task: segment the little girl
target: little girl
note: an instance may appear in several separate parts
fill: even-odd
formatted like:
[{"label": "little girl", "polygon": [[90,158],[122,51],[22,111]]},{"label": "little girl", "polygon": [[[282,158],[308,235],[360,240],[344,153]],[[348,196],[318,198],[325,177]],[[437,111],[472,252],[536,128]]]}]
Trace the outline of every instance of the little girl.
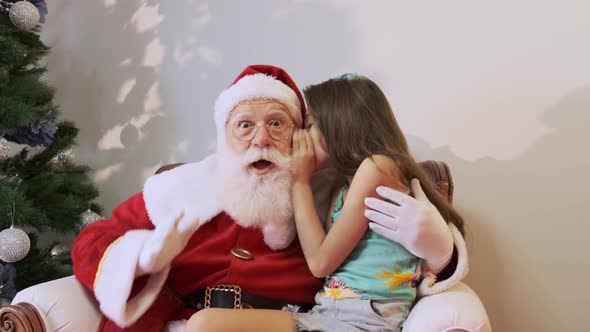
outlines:
[{"label": "little girl", "polygon": [[[308,313],[266,310],[246,310],[206,309],[194,315],[189,322],[187,331],[400,331],[416,297],[416,286],[421,281],[422,261],[401,245],[391,241],[368,229],[368,221],[364,215],[366,197],[376,197],[376,187],[385,186],[410,194],[409,187],[411,179],[418,178],[426,195],[448,222],[455,224],[459,230],[463,228],[463,220],[436,190],[431,182],[414,160],[385,96],[376,84],[367,78],[351,74],[308,87],[304,92],[308,108],[305,130],[296,131],[293,138],[294,181],[292,188],[293,209],[299,240],[309,267],[314,276],[325,279],[324,289],[317,293],[315,306]],[[321,168],[335,168],[343,177],[342,185],[333,192],[332,207],[326,225],[322,225],[314,204],[310,181],[312,173]]]}]

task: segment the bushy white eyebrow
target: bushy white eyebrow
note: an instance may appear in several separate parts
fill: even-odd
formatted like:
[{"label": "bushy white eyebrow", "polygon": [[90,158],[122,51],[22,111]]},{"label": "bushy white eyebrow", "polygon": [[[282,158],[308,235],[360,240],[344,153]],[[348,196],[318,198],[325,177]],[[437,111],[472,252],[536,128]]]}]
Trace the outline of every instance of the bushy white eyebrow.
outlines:
[{"label": "bushy white eyebrow", "polygon": [[[275,108],[277,109],[272,109],[268,111],[265,115],[265,120],[270,118],[271,120],[273,116],[281,115],[280,116],[286,119],[291,119],[291,117],[289,113],[281,108]],[[242,121],[246,120],[248,121],[252,121],[253,115],[254,114],[244,111],[233,114],[231,117],[231,121]]]}]

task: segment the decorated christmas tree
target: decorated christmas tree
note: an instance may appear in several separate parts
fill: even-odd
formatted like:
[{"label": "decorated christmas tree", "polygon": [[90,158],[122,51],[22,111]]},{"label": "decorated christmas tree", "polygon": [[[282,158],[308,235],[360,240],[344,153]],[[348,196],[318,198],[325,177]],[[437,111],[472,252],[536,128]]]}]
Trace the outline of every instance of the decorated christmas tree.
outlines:
[{"label": "decorated christmas tree", "polygon": [[0,301],[9,301],[16,291],[38,283],[54,279],[71,273],[69,258],[69,246],[55,242],[45,248],[37,248],[37,236],[49,232],[75,234],[87,224],[99,218],[100,207],[93,203],[99,192],[89,178],[89,168],[77,164],[71,148],[75,145],[78,130],[73,123],[66,121],[58,122],[60,112],[54,102],[54,90],[42,78],[47,69],[40,63],[50,50],[39,38],[40,24],[44,21],[47,11],[44,0],[18,1],[0,0],[0,234]]}]

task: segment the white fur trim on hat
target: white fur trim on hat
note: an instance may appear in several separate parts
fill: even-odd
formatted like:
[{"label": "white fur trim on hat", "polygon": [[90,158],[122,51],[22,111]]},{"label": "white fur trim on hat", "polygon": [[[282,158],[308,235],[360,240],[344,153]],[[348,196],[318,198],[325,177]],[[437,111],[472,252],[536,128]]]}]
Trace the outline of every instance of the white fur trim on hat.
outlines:
[{"label": "white fur trim on hat", "polygon": [[284,83],[272,76],[263,74],[246,75],[220,94],[216,101],[215,108],[215,120],[218,132],[222,132],[230,113],[240,102],[259,99],[273,99],[278,101],[285,105],[298,127],[303,122],[300,102],[294,90]]}]

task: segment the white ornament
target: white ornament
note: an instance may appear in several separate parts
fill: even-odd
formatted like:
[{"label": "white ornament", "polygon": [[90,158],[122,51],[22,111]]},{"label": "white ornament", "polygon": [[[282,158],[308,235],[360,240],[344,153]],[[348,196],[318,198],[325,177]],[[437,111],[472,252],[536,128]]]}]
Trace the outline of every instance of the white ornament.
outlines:
[{"label": "white ornament", "polygon": [[31,244],[28,235],[22,230],[11,226],[11,227],[0,232],[0,260],[9,263],[17,262],[24,258],[29,253]]},{"label": "white ornament", "polygon": [[22,30],[30,30],[38,24],[40,20],[40,14],[37,8],[31,3],[27,1],[20,1],[15,3],[10,7],[9,16],[12,23],[18,28]]},{"label": "white ornament", "polygon": [[50,252],[51,256],[56,257],[62,254],[69,252],[69,248],[65,245],[61,244],[57,244],[52,248]]},{"label": "white ornament", "polygon": [[82,229],[88,225],[95,222],[96,221],[103,219],[103,217],[89,209],[80,215],[81,219],[80,229]]},{"label": "white ornament", "polygon": [[18,186],[22,181],[22,179],[20,178],[18,173],[14,175],[10,176],[5,174],[0,173],[0,185],[14,185]]},{"label": "white ornament", "polygon": [[10,146],[8,142],[5,138],[0,138],[0,160],[3,160],[8,158],[10,153]]},{"label": "white ornament", "polygon": [[54,165],[55,167],[60,168],[64,167],[67,163],[68,164],[74,163],[76,157],[75,154],[72,149],[68,149],[58,152],[50,161],[50,163]]}]

